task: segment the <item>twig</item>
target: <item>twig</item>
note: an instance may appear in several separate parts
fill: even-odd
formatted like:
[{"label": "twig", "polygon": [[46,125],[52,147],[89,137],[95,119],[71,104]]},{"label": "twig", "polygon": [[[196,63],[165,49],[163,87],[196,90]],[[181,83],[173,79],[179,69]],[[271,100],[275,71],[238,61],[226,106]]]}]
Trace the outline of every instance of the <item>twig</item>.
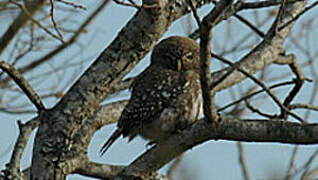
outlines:
[{"label": "twig", "polygon": [[318,106],[316,106],[308,104],[304,104],[296,103],[298,104],[293,104],[289,105],[289,108],[292,109],[307,109],[311,110],[318,111]]},{"label": "twig", "polygon": [[247,165],[245,160],[245,156],[243,144],[240,142],[238,142],[237,145],[239,153],[239,160],[241,169],[244,176],[245,180],[249,180],[250,179],[249,176]]},{"label": "twig", "polygon": [[[247,9],[256,9],[265,8],[273,6],[276,6],[281,4],[281,1],[273,0],[264,0],[266,1],[253,2],[249,2],[243,3],[240,9],[240,10]],[[304,1],[302,0],[287,0],[286,3],[293,3],[301,1]]]},{"label": "twig", "polygon": [[196,9],[194,6],[193,2],[191,1],[193,0],[188,0],[190,7],[192,11],[192,13],[194,17],[199,28],[201,27],[201,21]]},{"label": "twig", "polygon": [[36,20],[33,18],[31,14],[24,6],[17,2],[13,0],[11,1],[10,2],[16,5],[23,10],[30,20],[37,25],[47,33],[54,38],[62,42],[63,43],[64,43],[63,39],[62,39],[53,33],[49,30]]},{"label": "twig", "polygon": [[281,109],[285,111],[296,119],[300,121],[300,122],[304,122],[304,120],[300,117],[294,113],[292,112],[286,107],[282,104],[276,96],[271,93],[270,89],[267,88],[265,84],[261,82],[256,78],[255,77],[244,70],[238,67],[238,65],[233,63],[232,62],[227,60],[224,58],[213,53],[211,53],[211,55],[212,57],[217,59],[231,66],[239,71],[252,80],[261,87],[265,90],[265,91],[273,100]]},{"label": "twig", "polygon": [[[214,26],[219,23],[224,19],[231,17],[233,15],[238,11],[242,4],[241,1],[239,1],[232,6],[228,6],[226,10],[224,12],[222,16],[223,18],[214,19],[209,17],[210,21],[213,21]],[[202,25],[199,25],[199,28],[192,32],[189,36],[189,38],[194,39],[198,39],[200,35],[200,26]],[[191,9],[192,9],[191,4],[192,1],[189,0]],[[211,16],[211,14],[210,12],[207,16],[207,17]],[[195,11],[192,12],[194,12],[194,16],[196,16],[195,13]],[[196,17],[196,21],[198,19],[200,19]]]},{"label": "twig", "polygon": [[55,0],[62,3],[63,3],[67,5],[73,6],[75,8],[84,9],[82,10],[87,10],[87,8],[81,5],[76,4],[72,2],[70,2],[63,0]]},{"label": "twig", "polygon": [[257,34],[261,37],[264,38],[265,36],[265,34],[251,23],[246,19],[243,17],[237,14],[234,14],[234,18],[235,17],[240,21],[246,25],[251,29]]},{"label": "twig", "polygon": [[[257,91],[253,93],[247,95],[237,100],[226,105],[221,108],[218,109],[218,112],[220,112],[236,104],[240,103],[240,102],[248,99],[260,93],[266,91],[263,89],[258,91]],[[274,89],[282,86],[294,84],[294,81],[289,81],[281,83],[280,83],[273,85],[267,88],[271,89]]]},{"label": "twig", "polygon": [[[318,150],[316,150],[308,159],[306,163],[300,168],[300,170],[304,170],[303,175],[302,173],[302,178],[300,179],[304,179],[304,177],[309,176],[310,178],[311,174],[310,171],[308,174],[308,171],[310,167],[310,166],[314,161],[314,160],[318,154]],[[310,180],[308,179],[307,179],[305,180]]]},{"label": "twig", "polygon": [[[26,15],[24,11],[20,11],[19,15],[17,16],[7,29],[0,38],[0,55],[3,51],[8,45],[16,35],[23,26],[27,23],[29,19],[27,15]],[[35,14],[45,3],[47,1],[43,0],[37,0],[37,3],[27,6],[28,11],[29,9],[30,15],[31,15]],[[7,2],[10,3],[12,2]]]},{"label": "twig", "polygon": [[296,155],[298,150],[298,146],[296,145],[293,149],[293,150],[290,161],[288,169],[285,177],[284,180],[289,180],[291,178],[291,174],[292,170],[294,167]]},{"label": "twig", "polygon": [[[109,0],[105,0],[102,4],[98,6],[98,7],[85,21],[78,29],[69,40],[59,46],[58,47],[42,57],[18,69],[19,72],[24,73],[29,71],[49,60],[56,55],[67,48],[69,46],[73,44],[78,38],[85,29],[90,23],[106,6],[111,1]],[[3,84],[7,84],[7,82],[11,79],[6,78],[1,81],[1,85]]]},{"label": "twig", "polygon": [[[287,55],[281,54],[279,58],[274,62],[277,64],[288,64],[293,73],[296,75],[295,84],[295,85],[291,91],[285,99],[283,105],[287,107],[289,107],[289,105],[298,93],[300,90],[305,80],[312,82],[310,81],[313,81],[309,79],[304,76],[303,74],[300,66],[294,55]],[[282,110],[280,116],[280,118],[285,119],[287,115],[285,111]]]},{"label": "twig", "polygon": [[60,39],[64,40],[63,39],[63,37],[57,26],[57,24],[54,18],[54,9],[55,3],[54,1],[56,0],[50,0],[51,9],[50,10],[50,17],[53,24],[53,26]]},{"label": "twig", "polygon": [[278,30],[280,31],[289,25],[293,22],[295,21],[305,13],[311,9],[318,5],[318,1],[317,1],[313,3],[309,6],[304,9],[301,13],[297,14],[297,16],[296,16],[281,26],[280,26]]},{"label": "twig", "polygon": [[21,111],[17,110],[9,110],[9,108],[0,108],[0,111],[4,113],[17,115],[20,114],[34,114],[38,111],[32,110],[19,110]]},{"label": "twig", "polygon": [[[295,85],[288,95],[285,99],[283,103],[283,105],[289,108],[289,106],[292,101],[296,96],[300,90],[303,84],[303,81],[299,79],[295,79]],[[283,119],[287,118],[287,115],[285,111],[281,111],[281,113],[279,117]]]},{"label": "twig", "polygon": [[285,10],[286,0],[281,0],[281,3],[280,8],[276,17],[276,19],[273,25],[273,29],[274,27],[275,31],[272,31],[276,34],[279,30],[279,24],[281,23],[281,19],[283,15],[285,12]]},{"label": "twig", "polygon": [[0,60],[0,68],[10,76],[17,84],[23,91],[27,96],[32,103],[34,104],[39,112],[46,109],[42,102],[40,98],[27,81],[28,80],[25,80],[20,72],[15,69],[14,68],[14,67],[2,60]]},{"label": "twig", "polygon": [[252,106],[248,101],[249,100],[245,100],[246,106],[247,108],[251,110],[251,111],[260,115],[261,116],[263,116],[269,119],[277,119],[277,116],[276,115],[272,115],[261,112],[260,110]]}]

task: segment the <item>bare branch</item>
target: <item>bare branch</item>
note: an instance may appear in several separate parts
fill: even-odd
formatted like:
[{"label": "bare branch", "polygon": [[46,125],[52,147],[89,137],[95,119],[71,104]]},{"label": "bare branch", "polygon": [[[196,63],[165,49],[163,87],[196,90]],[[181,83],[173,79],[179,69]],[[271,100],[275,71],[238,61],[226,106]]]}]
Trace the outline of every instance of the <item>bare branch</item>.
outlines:
[{"label": "bare branch", "polygon": [[17,121],[19,129],[20,132],[14,148],[11,157],[10,162],[6,164],[6,169],[2,171],[6,177],[12,177],[12,179],[22,179],[23,174],[20,173],[20,162],[21,158],[30,136],[32,132],[40,123],[38,118],[37,117],[33,119],[24,124],[23,124],[19,121]]},{"label": "bare branch", "polygon": [[220,117],[223,119],[217,125],[218,127],[216,132],[216,124],[201,120],[191,126],[180,133],[173,136],[166,141],[153,147],[134,161],[134,162],[124,169],[123,174],[142,174],[146,172],[152,172],[157,170],[165,164],[187,150],[208,140],[219,140],[217,139],[253,142],[275,142],[297,144],[314,144],[318,143],[318,124],[302,124],[285,121],[249,120],[241,120],[223,117]]},{"label": "bare branch", "polygon": [[[249,95],[244,96],[241,98],[226,105],[221,108],[218,109],[218,112],[220,112],[236,104],[240,103],[240,102],[248,99],[262,92],[264,92],[264,89],[257,91],[253,93],[247,94]],[[283,86],[287,85],[291,85],[295,83],[294,81],[286,81],[288,82],[284,82],[273,85],[267,88],[272,89],[273,89]]]},{"label": "bare branch", "polygon": [[211,46],[211,40],[212,34],[211,30],[219,19],[222,19],[224,12],[228,6],[232,4],[233,0],[224,0],[216,4],[215,7],[203,20],[200,27],[201,28],[200,39],[200,79],[202,91],[203,99],[203,105],[204,115],[208,121],[212,122],[217,123],[219,119],[216,110],[214,103],[214,93],[216,92],[210,89],[212,81],[210,70]]},{"label": "bare branch", "polygon": [[264,83],[260,81],[252,75],[245,71],[246,70],[241,69],[235,64],[230,61],[229,61],[224,58],[217,55],[213,53],[211,53],[212,57],[216,58],[221,61],[227,64],[236,69],[240,72],[244,74],[244,75],[248,77],[261,87],[264,89],[264,90],[273,100],[281,109],[282,110],[289,114],[293,117],[300,121],[300,122],[304,122],[304,120],[300,117],[294,113],[290,111],[287,107],[282,104],[279,100],[271,91]]},{"label": "bare branch", "polygon": [[16,5],[22,10],[23,10],[30,20],[37,25],[48,34],[54,38],[58,40],[63,43],[64,43],[63,39],[62,39],[53,33],[45,27],[39,22],[33,18],[31,13],[29,12],[27,8],[14,0],[10,1],[10,2]]},{"label": "bare branch", "polygon": [[63,0],[55,0],[58,2],[65,3],[63,4],[69,5],[75,8],[84,9],[82,10],[87,10],[87,8],[81,5],[73,3],[74,2],[70,2]]},{"label": "bare branch", "polygon": [[80,166],[72,173],[75,173],[90,177],[96,178],[107,179],[111,179],[124,169],[124,166],[116,166],[100,164],[93,162],[92,162],[87,159],[86,159],[79,163]]},{"label": "bare branch", "polygon": [[50,14],[51,20],[53,24],[53,26],[60,39],[62,39],[64,42],[63,37],[63,36],[59,30],[57,26],[57,24],[54,17],[54,11],[55,1],[54,0],[50,0],[51,9],[50,10]]},{"label": "bare branch", "polygon": [[237,145],[239,153],[239,160],[241,169],[244,176],[244,178],[245,180],[249,180],[250,179],[249,176],[248,170],[246,162],[244,148],[242,143],[240,142],[238,142]]},{"label": "bare branch", "polygon": [[318,5],[318,1],[315,2],[310,5],[311,6],[306,7],[303,11],[293,18],[281,26],[280,25],[279,30],[281,30],[288,26],[289,25],[294,22],[304,14],[310,10],[311,9],[317,6]]},{"label": "bare branch", "polygon": [[294,167],[295,165],[295,161],[296,155],[298,151],[298,147],[300,147],[296,145],[293,149],[293,150],[290,161],[286,175],[284,179],[287,180],[289,180],[291,177],[291,173],[293,168],[296,168]]},{"label": "bare branch", "polygon": [[[71,38],[64,43],[59,46],[58,47],[42,57],[31,62],[31,63],[24,66],[18,69],[19,72],[23,73],[28,72],[39,66],[51,59],[56,55],[65,50],[71,45],[75,42],[76,42],[79,36],[83,33],[85,29],[100,12],[107,6],[110,1],[111,0],[104,0],[104,2],[100,5],[98,7],[81,25]],[[8,78],[4,78],[0,83],[3,84],[7,84],[10,79]]]},{"label": "bare branch", "polygon": [[15,69],[14,68],[14,67],[2,60],[0,60],[0,68],[8,74],[16,83],[23,91],[27,96],[29,99],[36,107],[39,112],[40,112],[46,109],[42,102],[40,98],[30,85],[23,77],[20,73],[20,72]]},{"label": "bare branch", "polygon": [[289,105],[289,108],[292,109],[306,109],[311,110],[318,111],[318,106],[316,106],[308,104],[302,104],[296,103],[298,104],[293,104]]},{"label": "bare branch", "polygon": [[26,6],[25,8],[28,10],[29,14],[27,15],[25,11],[21,11],[17,18],[16,18],[6,31],[2,36],[0,39],[0,55],[13,38],[18,32],[26,23],[29,19],[29,17],[36,13],[44,4],[47,1],[43,0],[33,0],[31,1],[27,1]]}]

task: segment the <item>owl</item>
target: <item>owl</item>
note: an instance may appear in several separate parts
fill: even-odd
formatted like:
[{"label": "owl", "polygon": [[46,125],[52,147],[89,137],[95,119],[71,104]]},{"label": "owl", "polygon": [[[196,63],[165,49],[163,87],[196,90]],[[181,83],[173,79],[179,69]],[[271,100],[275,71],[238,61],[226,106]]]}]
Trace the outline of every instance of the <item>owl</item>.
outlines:
[{"label": "owl", "polygon": [[183,129],[191,124],[199,118],[202,111],[202,105],[203,103],[201,90],[199,72],[199,46],[195,41],[188,38],[177,36],[173,36],[163,40],[154,47],[151,57],[151,63],[143,72],[136,77],[131,87],[131,97],[128,103],[124,109],[117,125],[117,129],[103,146],[100,151],[102,156],[112,144],[122,135],[129,138],[129,141],[139,135],[153,143],[159,143],[164,141],[172,135],[179,132]]}]

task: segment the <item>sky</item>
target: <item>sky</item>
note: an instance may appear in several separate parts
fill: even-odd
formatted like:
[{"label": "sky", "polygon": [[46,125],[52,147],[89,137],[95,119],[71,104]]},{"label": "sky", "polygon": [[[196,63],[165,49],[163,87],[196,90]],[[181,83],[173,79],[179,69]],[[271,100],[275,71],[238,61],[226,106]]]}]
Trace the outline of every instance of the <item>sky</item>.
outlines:
[{"label": "sky", "polygon": [[[63,76],[75,76],[74,81],[88,67],[104,48],[108,46],[120,30],[134,14],[135,9],[121,6],[111,3],[93,22],[87,29],[87,32],[80,36],[80,42],[88,42],[80,45],[73,46],[54,58],[52,63],[56,68],[64,63],[58,59],[72,58],[71,61],[82,61],[83,67],[79,70],[72,69],[64,74],[57,74]],[[220,141],[208,141],[189,150],[185,154],[179,167],[176,172],[176,175],[187,175],[198,180],[209,180],[213,179],[232,180],[239,180],[244,179],[242,175],[239,163],[238,150],[236,142],[219,140]],[[246,160],[251,179],[259,179],[272,178],[281,179],[286,173],[287,169],[294,146],[292,145],[276,143],[243,143],[244,147]],[[146,150],[146,146],[147,142],[141,138],[137,138],[128,144],[126,139],[121,139],[116,142],[103,157],[99,157],[99,148],[115,129],[116,125],[109,125],[96,132],[88,150],[88,155],[91,160],[99,163],[127,165]],[[16,139],[18,134],[18,129],[16,121],[20,119],[24,122],[34,117],[34,114],[20,115],[11,115],[0,113],[0,170],[8,162]],[[173,35],[187,36],[186,24],[190,17],[186,16],[174,23],[165,34],[163,38]],[[298,155],[296,157],[297,166],[301,166],[317,148],[316,144],[315,145],[300,146]],[[35,132],[33,132],[23,157],[21,166],[22,170],[31,164],[31,160],[33,139]],[[228,32],[224,29],[230,24],[222,23],[223,24],[215,29],[217,40],[212,41],[217,44],[228,39]],[[95,9],[96,4],[82,1],[88,9],[72,17],[79,22]],[[231,101],[231,97],[229,91],[223,91],[217,94],[216,99],[219,105],[224,105]],[[145,68],[149,63],[149,53],[135,68],[128,76],[135,76]],[[231,36],[232,37],[246,33],[246,28],[236,21],[231,19],[230,25],[236,28]],[[129,91],[125,91],[107,99],[104,103],[108,103],[122,99],[129,99]],[[263,106],[267,112],[276,111],[272,108],[278,109],[269,102],[264,102]],[[227,58],[238,59],[244,55],[247,51],[243,51],[227,56]],[[274,77],[281,72],[282,67],[274,67],[270,73]],[[93,179],[78,175],[69,175],[68,180],[83,179]],[[203,15],[209,11],[211,7],[209,4],[200,10],[198,14]],[[39,84],[39,80],[32,83],[37,84],[36,91],[47,86],[45,82]],[[44,102],[48,107],[52,107],[57,100],[49,99]],[[247,44],[251,42],[257,43],[261,40],[253,37],[241,44]],[[304,93],[295,100],[308,100],[308,96]],[[246,87],[252,83],[251,82],[245,81],[238,86]],[[263,30],[266,31],[272,21],[264,23]],[[6,27],[10,21],[1,20],[0,15],[0,23]],[[27,79],[37,75],[36,71],[35,73],[26,74]],[[9,57],[9,53],[3,53],[0,57],[4,59]],[[170,164],[168,164],[159,171],[165,173]],[[212,70],[220,69],[222,66],[216,63]],[[309,90],[313,86],[309,85],[304,87],[304,91]],[[292,45],[288,51],[298,52]],[[246,13],[241,13],[249,19],[254,19]],[[69,28],[76,28],[79,24],[75,23]],[[44,65],[40,68],[50,68],[51,65]],[[5,28],[0,28],[0,35],[4,32]],[[295,29],[296,32],[303,25],[299,25]],[[311,119],[317,117],[317,114],[313,113]],[[314,165],[318,166],[318,161],[314,159]],[[39,54],[35,54],[29,56],[30,59]],[[314,10],[313,14],[318,15],[317,10]],[[196,26],[192,17],[192,26]],[[61,82],[67,85],[72,85],[68,82]],[[317,37],[313,37],[315,42],[318,42]],[[53,76],[51,81],[58,81]],[[27,58],[22,64],[28,62]],[[317,32],[317,21],[315,30]],[[214,49],[217,51],[222,48]]]}]

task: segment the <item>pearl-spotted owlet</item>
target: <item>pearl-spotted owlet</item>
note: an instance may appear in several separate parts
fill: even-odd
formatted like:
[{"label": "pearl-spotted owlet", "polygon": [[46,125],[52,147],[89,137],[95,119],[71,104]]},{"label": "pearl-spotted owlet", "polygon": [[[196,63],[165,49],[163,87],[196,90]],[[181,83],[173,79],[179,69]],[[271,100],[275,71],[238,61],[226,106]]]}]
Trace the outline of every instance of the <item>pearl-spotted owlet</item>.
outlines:
[{"label": "pearl-spotted owlet", "polygon": [[154,47],[151,57],[151,64],[139,75],[135,79],[131,87],[132,93],[129,102],[124,109],[118,122],[117,129],[103,146],[100,151],[103,155],[116,139],[121,135],[127,137],[131,140],[138,135],[140,135],[154,143],[159,143],[164,141],[172,135],[185,128],[198,119],[202,111],[202,98],[199,74],[199,47],[197,43],[191,39],[177,36],[173,36],[163,40]]}]

